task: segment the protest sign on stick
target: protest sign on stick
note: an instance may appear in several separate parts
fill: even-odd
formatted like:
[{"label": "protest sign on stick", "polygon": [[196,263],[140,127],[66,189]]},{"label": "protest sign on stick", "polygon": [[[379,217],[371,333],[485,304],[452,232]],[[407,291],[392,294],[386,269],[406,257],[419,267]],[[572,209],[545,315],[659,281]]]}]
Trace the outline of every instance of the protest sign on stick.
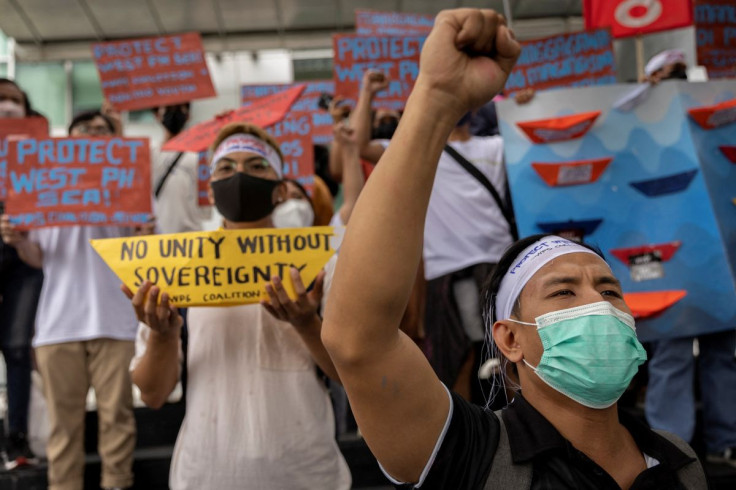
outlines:
[{"label": "protest sign on stick", "polygon": [[345,228],[321,227],[310,227],[298,229],[223,230],[115,239],[91,240],[92,246],[125,285],[135,292],[146,280],[154,283],[170,295],[172,303],[180,307],[195,306],[220,306],[257,303],[262,299],[268,299],[265,288],[273,276],[280,276],[291,299],[295,298],[289,271],[292,266],[299,270],[304,285],[309,285],[338,249]]},{"label": "protest sign on stick", "polygon": [[695,11],[695,18],[697,42],[697,54],[698,64],[705,66],[707,70],[709,78],[736,78],[736,3],[732,0],[696,0]]},{"label": "protest sign on stick", "polygon": [[397,12],[389,12],[357,9],[355,13],[356,32],[361,35],[396,35],[419,34],[428,34],[431,30],[434,24],[434,16],[413,13]]},{"label": "protest sign on stick", "polygon": [[31,117],[29,118],[0,118],[0,201],[4,200],[6,196],[5,180],[7,173],[7,163],[8,141],[25,139],[30,138],[44,138],[49,135],[48,121],[42,117]]},{"label": "protest sign on stick", "polygon": [[419,69],[419,56],[426,37],[422,35],[396,36],[364,36],[352,34],[337,34],[333,36],[334,58],[334,76],[336,93],[353,101],[357,100],[363,75],[366,70],[373,69],[383,72],[390,80],[388,88],[376,95],[375,102],[376,107],[399,110],[403,108],[416,80]]},{"label": "protest sign on stick", "polygon": [[147,223],[151,213],[150,162],[148,140],[144,138],[54,138],[38,139],[33,138],[10,142],[8,154],[6,213],[21,230],[46,226],[101,225],[133,226]]},{"label": "protest sign on stick", "polygon": [[521,55],[507,81],[504,92],[509,93],[528,88],[533,88],[539,90],[560,87],[569,87],[608,84],[616,82],[615,65],[611,33],[606,29],[564,34],[541,39],[523,42]]},{"label": "protest sign on stick", "polygon": [[286,90],[260,99],[249,106],[240,108],[231,112],[224,116],[211,119],[190,127],[164,144],[162,149],[166,151],[187,152],[198,152],[205,151],[214,141],[220,129],[231,122],[249,123],[262,127],[267,127],[283,119],[293,104],[301,94],[304,89],[304,85],[297,85]]},{"label": "protest sign on stick", "polygon": [[206,63],[200,33],[193,33],[92,44],[93,58],[97,68],[105,97],[117,110],[136,110],[182,103],[192,100],[216,95]]}]

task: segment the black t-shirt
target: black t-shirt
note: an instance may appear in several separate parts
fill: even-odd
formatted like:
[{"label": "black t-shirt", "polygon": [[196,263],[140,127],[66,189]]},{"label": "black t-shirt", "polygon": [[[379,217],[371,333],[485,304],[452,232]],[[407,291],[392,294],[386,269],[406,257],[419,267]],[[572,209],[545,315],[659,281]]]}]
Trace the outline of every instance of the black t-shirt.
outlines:
[{"label": "black t-shirt", "polygon": [[[513,463],[532,463],[532,489],[554,489],[561,488],[602,490],[619,488],[614,479],[599,466],[575,448],[539,413],[518,393],[513,402],[502,413],[508,436]],[[452,418],[444,439],[421,489],[482,490],[486,484],[498,443],[500,428],[495,414],[468,403],[458,395],[452,393],[453,411]],[[677,489],[683,488],[676,476],[677,470],[694,461],[665,438],[652,431],[644,424],[623,412],[619,412],[620,421],[629,431],[643,453],[659,461],[659,464],[642,472],[632,485],[631,490]],[[411,486],[399,486],[396,488],[411,488]]]}]

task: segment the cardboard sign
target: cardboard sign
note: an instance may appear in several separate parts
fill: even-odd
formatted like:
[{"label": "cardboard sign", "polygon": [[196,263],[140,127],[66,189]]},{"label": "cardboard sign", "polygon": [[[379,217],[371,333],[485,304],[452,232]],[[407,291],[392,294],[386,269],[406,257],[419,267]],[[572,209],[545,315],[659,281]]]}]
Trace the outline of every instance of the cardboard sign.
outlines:
[{"label": "cardboard sign", "polygon": [[337,34],[333,36],[334,57],[334,76],[336,93],[353,101],[357,100],[363,75],[366,70],[375,69],[383,72],[391,79],[388,88],[377,94],[374,103],[377,107],[392,109],[402,109],[413,87],[419,72],[419,56],[426,37],[421,35],[399,36],[364,36],[352,34]]},{"label": "cardboard sign", "polygon": [[636,35],[647,34],[684,27],[693,24],[693,10],[691,0],[583,0],[583,12],[586,29],[610,27],[615,38],[627,37]]},{"label": "cardboard sign", "polygon": [[504,90],[509,93],[528,88],[533,88],[539,90],[557,87],[570,87],[616,83],[615,64],[611,34],[606,28],[554,36],[532,41],[523,42],[521,55],[507,81]]},{"label": "cardboard sign", "polygon": [[434,24],[434,16],[411,13],[364,10],[358,9],[355,13],[355,22],[356,32],[361,35],[396,35],[419,34],[428,34],[431,30]]},{"label": "cardboard sign", "polygon": [[250,123],[262,127],[267,127],[281,120],[288,112],[303,90],[304,85],[298,85],[289,89],[261,99],[247,107],[237,109],[222,117],[217,117],[190,127],[164,144],[162,149],[166,151],[187,152],[199,152],[207,150],[214,141],[221,128],[232,122]]},{"label": "cardboard sign", "polygon": [[295,297],[289,274],[290,266],[299,269],[304,286],[310,284],[339,247],[345,229],[330,227],[312,227],[298,229],[223,230],[113,239],[91,240],[92,246],[125,285],[135,292],[148,279],[170,295],[172,303],[180,307],[195,306],[221,306],[256,303],[269,297],[264,289],[273,276],[280,276],[291,299]]},{"label": "cardboard sign", "polygon": [[16,118],[0,118],[0,201],[4,200],[6,196],[5,180],[7,173],[7,163],[8,141],[30,138],[43,138],[49,135],[48,121],[44,117]]},{"label": "cardboard sign", "polygon": [[208,152],[199,152],[198,159],[197,173],[198,179],[198,205],[204,207],[211,205],[209,198],[209,188],[210,172]]},{"label": "cardboard sign", "polygon": [[[313,144],[329,144],[333,138],[332,128],[333,124],[331,115],[325,110],[318,106],[318,101],[323,93],[332,95],[335,91],[334,80],[319,80],[302,82],[305,87],[300,97],[292,106],[288,116],[300,117],[307,113],[311,120],[311,132]],[[294,84],[258,84],[241,86],[241,106],[248,106],[265,96],[281,92],[294,86]]]},{"label": "cardboard sign", "polygon": [[216,96],[206,63],[200,33],[193,32],[177,35],[92,44],[92,51],[105,98],[118,110],[136,110],[182,103],[201,98]]},{"label": "cardboard sign", "polygon": [[709,79],[718,78],[736,77],[736,3],[732,0],[695,0],[695,18],[697,45],[697,54],[698,64],[706,66]]},{"label": "cardboard sign", "polygon": [[99,225],[131,226],[145,223],[151,215],[150,160],[148,139],[142,138],[55,138],[37,139],[33,138],[13,142],[9,144],[6,212],[19,228],[26,229],[48,226]]},{"label": "cardboard sign", "polygon": [[268,128],[268,132],[277,139],[284,156],[284,177],[298,181],[307,191],[311,195],[314,185],[314,147],[312,141],[309,114],[303,114],[299,116],[289,116],[282,121]]}]

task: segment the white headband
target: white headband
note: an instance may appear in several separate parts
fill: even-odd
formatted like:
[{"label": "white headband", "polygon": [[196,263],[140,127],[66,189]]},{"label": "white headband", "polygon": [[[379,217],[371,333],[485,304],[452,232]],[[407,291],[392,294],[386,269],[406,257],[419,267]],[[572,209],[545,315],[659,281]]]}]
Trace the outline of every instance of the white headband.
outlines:
[{"label": "white headband", "polygon": [[560,256],[571,253],[589,253],[598,256],[595,252],[572,241],[557,236],[549,235],[535,242],[525,249],[518,255],[501,281],[495,302],[496,320],[504,320],[510,318],[514,303],[527,283],[539,269],[552,260]]},{"label": "white headband", "polygon": [[210,169],[213,174],[217,163],[222,158],[232,153],[239,152],[247,152],[254,153],[264,158],[276,172],[280,179],[283,175],[282,167],[283,167],[282,161],[278,153],[273,147],[256,136],[251,134],[241,133],[236,133],[224,139],[216,148],[211,159]]},{"label": "white headband", "polygon": [[685,52],[679,49],[669,49],[661,52],[651,58],[645,67],[645,72],[647,76],[651,75],[658,70],[670,64],[679,63],[685,63]]}]

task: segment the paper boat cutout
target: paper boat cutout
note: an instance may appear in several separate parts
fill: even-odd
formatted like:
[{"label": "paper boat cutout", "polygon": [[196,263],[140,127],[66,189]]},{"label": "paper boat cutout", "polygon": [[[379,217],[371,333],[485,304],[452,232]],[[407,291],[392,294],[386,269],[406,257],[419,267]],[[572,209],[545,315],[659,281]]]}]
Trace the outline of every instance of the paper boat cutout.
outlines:
[{"label": "paper boat cutout", "polygon": [[542,179],[550,186],[562,186],[584,184],[595,182],[605,170],[613,158],[602,158],[559,163],[532,163],[532,166]]},{"label": "paper boat cutout", "polygon": [[695,176],[698,170],[697,169],[649,180],[635,182],[631,182],[630,185],[647,196],[652,197],[674,193],[682,191],[687,188]]},{"label": "paper boat cutout", "polygon": [[685,290],[666,290],[664,291],[624,293],[624,300],[631,310],[635,319],[643,319],[653,317],[659,315],[679,301],[688,294]]},{"label": "paper boat cutout", "polygon": [[580,230],[585,235],[589,235],[594,232],[603,220],[601,219],[593,219],[589,220],[582,220],[574,221],[572,220],[560,222],[543,222],[537,223],[537,226],[546,233],[554,234],[562,231],[575,230]]},{"label": "paper boat cutout", "polygon": [[668,261],[680,247],[681,243],[680,240],[668,243],[649,245],[635,247],[614,249],[610,250],[611,254],[612,254],[628,266],[630,257],[648,253],[659,252],[659,255],[662,261]]},{"label": "paper boat cutout", "polygon": [[736,98],[731,100],[710,106],[691,109],[688,112],[693,120],[704,129],[712,129],[727,124],[732,123],[736,121]]},{"label": "paper boat cutout", "polygon": [[721,146],[719,147],[724,156],[733,163],[736,163],[736,146]]},{"label": "paper boat cutout", "polygon": [[602,111],[588,112],[553,118],[522,122],[517,122],[517,124],[527,135],[534,143],[546,143],[574,139],[583,136],[593,125]]}]

